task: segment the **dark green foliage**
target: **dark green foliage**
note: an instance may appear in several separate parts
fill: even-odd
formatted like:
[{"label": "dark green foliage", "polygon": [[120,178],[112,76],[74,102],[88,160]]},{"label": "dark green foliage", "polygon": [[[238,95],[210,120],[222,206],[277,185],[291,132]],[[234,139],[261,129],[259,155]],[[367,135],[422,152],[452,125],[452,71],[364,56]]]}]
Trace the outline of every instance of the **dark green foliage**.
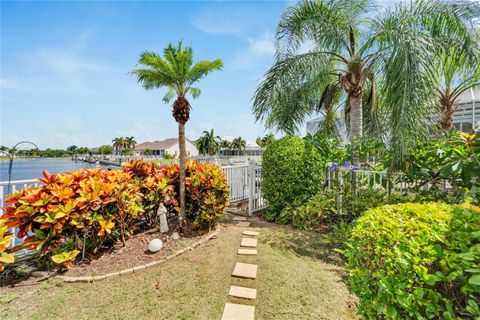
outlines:
[{"label": "dark green foliage", "polygon": [[336,203],[334,198],[321,192],[311,198],[303,204],[293,203],[295,204],[288,204],[279,214],[276,221],[283,224],[290,224],[301,229],[310,229],[321,223],[330,219],[336,215]]},{"label": "dark green foliage", "polygon": [[367,319],[478,319],[480,315],[478,304],[480,296],[480,212],[465,208],[436,203],[415,204],[406,203],[395,205],[388,205],[369,210],[356,222],[344,253],[348,260],[348,267],[351,271],[350,282],[352,291],[360,298],[359,311]]},{"label": "dark green foliage", "polygon": [[322,187],[324,174],[323,164],[317,151],[308,144],[304,142],[301,138],[288,136],[278,140],[268,145],[263,156],[262,163],[262,175],[263,181],[262,190],[265,198],[269,204],[269,208],[266,217],[271,220],[276,220],[281,211],[288,205],[297,202],[305,201],[320,191]]}]

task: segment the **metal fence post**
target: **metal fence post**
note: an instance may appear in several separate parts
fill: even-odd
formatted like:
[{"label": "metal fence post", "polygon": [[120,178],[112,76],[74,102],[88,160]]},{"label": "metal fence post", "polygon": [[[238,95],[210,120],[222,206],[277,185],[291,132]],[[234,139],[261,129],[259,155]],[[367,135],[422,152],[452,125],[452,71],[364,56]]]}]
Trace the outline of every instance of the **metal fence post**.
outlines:
[{"label": "metal fence post", "polygon": [[247,180],[248,188],[248,213],[250,217],[253,213],[254,207],[253,209],[254,204],[255,186],[255,170],[253,162],[250,162],[248,166]]}]

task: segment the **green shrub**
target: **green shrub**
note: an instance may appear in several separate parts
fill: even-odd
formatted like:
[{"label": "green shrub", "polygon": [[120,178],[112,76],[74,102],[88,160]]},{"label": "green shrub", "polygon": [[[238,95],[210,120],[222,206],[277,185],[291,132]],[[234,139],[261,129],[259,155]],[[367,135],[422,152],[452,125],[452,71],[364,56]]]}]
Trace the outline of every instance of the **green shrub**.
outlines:
[{"label": "green shrub", "polygon": [[335,199],[323,193],[319,193],[302,204],[295,203],[293,204],[288,204],[280,213],[277,218],[277,223],[290,224],[298,228],[307,230],[312,228],[321,223],[326,221],[334,215],[336,214],[336,206]]},{"label": "green shrub", "polygon": [[360,298],[359,311],[366,319],[478,319],[480,313],[478,305],[480,289],[480,214],[470,209],[438,203],[428,203],[422,204],[404,203],[406,204],[388,205],[369,210],[362,216],[356,222],[344,253],[348,260],[348,267],[351,271],[350,282],[352,290]]},{"label": "green shrub", "polygon": [[262,189],[264,197],[268,202],[269,208],[266,217],[271,220],[276,220],[281,211],[289,204],[306,200],[318,193],[322,186],[324,173],[323,163],[317,151],[307,143],[297,137],[285,137],[268,145],[264,153],[262,161],[262,174],[263,182]]}]

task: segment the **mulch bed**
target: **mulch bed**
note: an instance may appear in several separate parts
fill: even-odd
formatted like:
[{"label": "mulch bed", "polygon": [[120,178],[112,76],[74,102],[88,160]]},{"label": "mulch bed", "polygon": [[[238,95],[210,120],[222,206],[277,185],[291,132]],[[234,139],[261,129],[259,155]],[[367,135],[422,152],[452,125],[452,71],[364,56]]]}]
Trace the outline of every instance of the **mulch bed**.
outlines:
[{"label": "mulch bed", "polygon": [[[172,225],[168,234],[162,234],[156,230],[150,230],[132,236],[126,241],[125,248],[121,243],[117,243],[112,247],[94,256],[88,257],[77,265],[63,273],[62,275],[74,277],[79,276],[88,276],[101,275],[137,266],[164,258],[180,249],[186,248],[202,238],[209,230],[194,230],[190,229],[182,234],[180,239],[175,240],[171,237],[175,229],[175,225]],[[153,253],[148,251],[148,244],[153,238],[158,238],[162,240],[163,246],[160,251]]]}]

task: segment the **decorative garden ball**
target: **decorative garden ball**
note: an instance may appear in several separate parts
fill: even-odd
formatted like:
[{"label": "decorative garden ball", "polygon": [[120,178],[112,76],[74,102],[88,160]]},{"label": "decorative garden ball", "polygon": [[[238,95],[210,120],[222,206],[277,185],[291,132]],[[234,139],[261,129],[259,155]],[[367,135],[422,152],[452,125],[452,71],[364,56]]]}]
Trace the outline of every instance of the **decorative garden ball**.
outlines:
[{"label": "decorative garden ball", "polygon": [[148,247],[149,251],[153,252],[157,252],[162,249],[163,245],[162,241],[160,239],[156,238],[155,238],[151,240]]}]

